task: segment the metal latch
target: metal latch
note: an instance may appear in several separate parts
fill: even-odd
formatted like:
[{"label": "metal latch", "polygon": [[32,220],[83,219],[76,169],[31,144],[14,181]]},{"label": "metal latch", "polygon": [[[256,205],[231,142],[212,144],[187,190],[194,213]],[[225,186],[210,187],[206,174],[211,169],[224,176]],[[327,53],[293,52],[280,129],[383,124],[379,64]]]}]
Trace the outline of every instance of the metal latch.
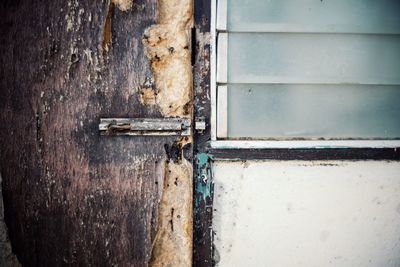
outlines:
[{"label": "metal latch", "polygon": [[199,132],[203,132],[206,128],[206,123],[204,117],[200,117],[195,120],[195,130]]},{"label": "metal latch", "polygon": [[190,135],[191,131],[191,120],[188,118],[100,118],[99,130],[101,135],[177,135],[186,136]]}]

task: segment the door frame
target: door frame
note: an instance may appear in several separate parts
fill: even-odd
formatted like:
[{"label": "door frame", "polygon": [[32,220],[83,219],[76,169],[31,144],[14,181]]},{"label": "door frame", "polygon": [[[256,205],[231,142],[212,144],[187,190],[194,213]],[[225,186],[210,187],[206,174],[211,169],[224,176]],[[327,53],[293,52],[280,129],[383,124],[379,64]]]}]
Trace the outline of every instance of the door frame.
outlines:
[{"label": "door frame", "polygon": [[193,134],[194,154],[194,160],[193,225],[193,266],[214,266],[212,218],[213,208],[213,178],[212,167],[213,161],[221,160],[234,161],[257,160],[389,160],[400,161],[400,144],[399,140],[391,141],[347,141],[343,144],[337,141],[331,142],[330,146],[321,146],[319,141],[312,143],[301,143],[301,141],[288,141],[292,143],[282,145],[281,141],[270,142],[266,141],[216,141],[216,115],[216,104],[213,95],[216,91],[215,80],[215,74],[211,71],[216,63],[215,49],[215,26],[216,0],[194,0],[194,27],[192,31],[193,94],[194,117],[195,124],[200,121],[205,121],[205,129],[195,129]]}]

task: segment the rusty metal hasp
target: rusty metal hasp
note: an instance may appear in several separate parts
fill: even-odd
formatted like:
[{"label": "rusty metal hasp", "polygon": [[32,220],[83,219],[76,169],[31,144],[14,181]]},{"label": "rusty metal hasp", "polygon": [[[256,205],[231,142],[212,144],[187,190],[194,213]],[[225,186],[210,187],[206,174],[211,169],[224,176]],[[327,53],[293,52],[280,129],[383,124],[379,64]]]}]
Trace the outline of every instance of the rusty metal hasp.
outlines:
[{"label": "rusty metal hasp", "polygon": [[191,120],[188,118],[100,118],[99,130],[102,135],[168,135],[177,135],[186,136],[190,135],[191,131]]}]

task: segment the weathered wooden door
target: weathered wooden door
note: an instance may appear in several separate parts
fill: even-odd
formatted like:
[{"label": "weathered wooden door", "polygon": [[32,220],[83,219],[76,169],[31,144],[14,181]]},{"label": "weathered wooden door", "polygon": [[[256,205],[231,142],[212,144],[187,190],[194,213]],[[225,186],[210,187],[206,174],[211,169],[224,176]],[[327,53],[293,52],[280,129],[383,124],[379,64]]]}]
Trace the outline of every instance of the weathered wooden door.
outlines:
[{"label": "weathered wooden door", "polygon": [[100,118],[164,118],[168,117],[191,118],[191,98],[190,29],[192,22],[192,1],[147,1],[143,0],[83,1],[74,0],[2,1],[0,5],[1,56],[0,139],[0,161],[5,207],[5,217],[13,250],[23,266],[145,266],[149,265],[188,266],[191,261],[191,197],[192,193],[191,136],[99,136]]}]

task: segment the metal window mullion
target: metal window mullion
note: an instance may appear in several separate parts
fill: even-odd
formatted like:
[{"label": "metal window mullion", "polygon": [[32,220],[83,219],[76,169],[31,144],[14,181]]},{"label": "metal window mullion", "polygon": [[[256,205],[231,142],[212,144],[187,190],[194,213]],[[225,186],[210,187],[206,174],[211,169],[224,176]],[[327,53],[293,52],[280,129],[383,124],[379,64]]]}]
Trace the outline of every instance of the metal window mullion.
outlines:
[{"label": "metal window mullion", "polygon": [[228,3],[226,2],[229,0],[218,0],[217,7],[217,11],[216,30],[220,32],[226,32],[227,30],[227,7]]},{"label": "metal window mullion", "polygon": [[216,130],[216,138],[226,138],[228,135],[227,107],[228,103],[227,85],[227,73],[228,71],[227,66],[228,60],[227,56],[228,50],[228,34],[224,32],[219,32],[217,42],[217,68],[216,79],[217,85],[215,97],[217,98],[216,103],[216,121],[217,125]]},{"label": "metal window mullion", "polygon": [[211,95],[210,100],[210,124],[211,131],[210,129],[211,140],[216,141],[217,113],[217,109],[216,100],[217,96],[216,81],[216,74],[217,50],[216,52],[217,44],[217,35],[216,26],[217,4],[217,0],[211,0],[211,6],[210,29],[211,40],[210,55],[210,61],[211,65],[210,72],[210,91]]},{"label": "metal window mullion", "polygon": [[227,70],[228,60],[228,34],[226,33],[220,32],[219,34],[218,32],[217,45],[217,83],[222,84],[226,84],[227,82],[228,68]]},{"label": "metal window mullion", "polygon": [[226,138],[228,135],[228,97],[227,86],[225,85],[219,85],[217,88],[217,138]]}]

